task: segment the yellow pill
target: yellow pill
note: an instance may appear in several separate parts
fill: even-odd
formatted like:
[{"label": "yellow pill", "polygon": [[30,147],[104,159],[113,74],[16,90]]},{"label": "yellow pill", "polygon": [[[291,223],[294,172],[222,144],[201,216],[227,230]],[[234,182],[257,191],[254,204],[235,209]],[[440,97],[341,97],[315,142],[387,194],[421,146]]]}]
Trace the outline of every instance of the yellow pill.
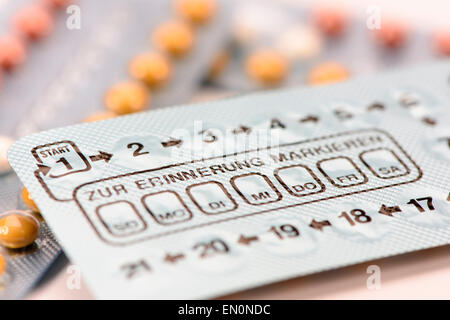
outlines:
[{"label": "yellow pill", "polygon": [[6,262],[3,256],[0,253],[0,277],[5,273],[6,267]]},{"label": "yellow pill", "polygon": [[170,21],[162,24],[154,31],[152,38],[155,45],[163,51],[170,55],[174,57],[179,57],[183,56],[188,53],[191,49],[193,45],[194,39],[194,35],[192,30],[187,24],[180,21]]},{"label": "yellow pill", "polygon": [[135,82],[123,82],[117,84],[110,88],[106,94],[104,99],[106,108],[110,111],[120,115],[123,114],[127,114],[142,111],[147,108],[150,100],[150,94],[147,88],[143,85],[139,83]]},{"label": "yellow pill", "polygon": [[335,62],[325,62],[314,67],[310,72],[308,76],[307,82],[311,85],[316,85],[336,82],[343,81],[349,78],[350,74],[347,68],[340,64]]},{"label": "yellow pill", "polygon": [[250,55],[246,60],[245,65],[245,69],[248,75],[253,79],[261,84],[266,85],[272,86],[280,84],[285,78],[287,74],[288,64],[287,60],[280,54],[275,51],[269,50],[260,50]]},{"label": "yellow pill", "polygon": [[21,195],[24,203],[28,209],[34,212],[39,212],[39,210],[35,203],[29,194],[28,190],[24,187],[23,186]]},{"label": "yellow pill", "polygon": [[30,214],[25,211],[14,210],[3,214],[5,215],[0,219],[0,244],[8,248],[14,249],[26,247],[35,241],[39,233],[39,222]]},{"label": "yellow pill", "polygon": [[137,56],[131,61],[129,69],[130,74],[135,78],[143,82],[147,85],[152,88],[156,88],[161,87],[168,81],[170,77],[172,72],[172,68],[170,63],[168,59],[163,55],[159,53],[155,52],[148,52]]},{"label": "yellow pill", "polygon": [[203,24],[209,21],[214,15],[216,11],[216,2],[213,0],[177,0],[175,4],[176,10],[180,16],[195,24]]},{"label": "yellow pill", "polygon": [[114,112],[108,111],[100,111],[102,112],[97,112],[90,115],[83,119],[83,122],[91,122],[104,120],[116,117],[117,116]]}]

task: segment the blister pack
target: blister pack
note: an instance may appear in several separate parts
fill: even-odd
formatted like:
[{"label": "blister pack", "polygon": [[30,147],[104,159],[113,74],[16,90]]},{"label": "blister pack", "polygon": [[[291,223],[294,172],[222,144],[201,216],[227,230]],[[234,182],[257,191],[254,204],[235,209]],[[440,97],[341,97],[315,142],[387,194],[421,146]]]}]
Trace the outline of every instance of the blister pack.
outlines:
[{"label": "blister pack", "polygon": [[[306,7],[293,1],[247,0],[242,2],[240,9],[233,17],[233,39],[227,52],[230,57],[227,67],[213,82],[217,86],[231,90],[244,91],[271,85],[295,86],[315,83],[319,81],[313,74],[319,73],[326,74],[330,77],[347,78],[351,75],[362,75],[390,68],[428,62],[444,56],[436,47],[433,40],[433,30],[423,28],[419,29],[398,17],[389,17],[389,13],[385,12],[382,23],[375,20],[378,10],[376,6],[369,6],[363,10],[354,12],[342,6],[319,4]],[[258,61],[264,61],[272,66],[270,71],[265,71]],[[389,43],[389,34],[393,35]]]},{"label": "blister pack", "polygon": [[[79,0],[74,2],[76,9],[69,10],[56,20],[53,33],[48,39],[30,47],[29,60],[24,66],[5,77],[1,93],[0,119],[4,119],[0,133],[17,136],[79,122],[92,112],[102,110],[105,94],[113,85],[130,79],[129,70],[130,62],[139,54],[158,49],[153,42],[152,35],[158,27],[169,21],[181,19],[175,12],[174,1],[157,0],[150,3],[142,0],[122,1],[94,1]],[[188,99],[196,90],[200,81],[208,71],[209,65],[218,50],[226,44],[229,34],[227,23],[232,10],[232,1],[216,1],[217,7],[215,14],[206,24],[196,27],[191,49],[184,56],[172,61],[172,74],[166,85],[153,93],[149,103],[153,108],[177,104]],[[79,29],[68,30],[67,24],[72,15],[79,13],[80,23]],[[12,12],[21,5],[18,1],[8,1],[4,12]]]},{"label": "blister pack", "polygon": [[450,210],[449,89],[450,63],[437,63],[382,75],[363,77],[344,83],[307,89],[293,89],[252,94],[221,101],[177,107],[51,130],[28,136],[15,143],[9,151],[9,161],[34,199],[72,262],[79,266],[89,287],[98,298],[200,298],[213,297],[277,281],[407,252],[448,244],[450,240]]},{"label": "blister pack", "polygon": [[[0,27],[6,34],[15,25],[18,18],[32,20],[38,16],[40,22],[36,28],[26,31],[43,34],[20,38],[25,53],[20,57],[14,56],[14,65],[9,66],[9,72],[2,73],[2,85],[0,91],[0,135],[15,138],[37,131],[79,122],[89,115],[102,109],[105,103],[105,95],[116,83],[133,80],[130,63],[145,52],[161,52],[153,38],[156,29],[171,21],[186,21],[177,10],[175,1],[144,1],[140,0],[124,1],[59,1],[68,5],[57,9],[48,7],[52,1],[9,1],[0,2]],[[213,15],[209,21],[192,28],[193,38],[183,57],[169,58],[170,74],[163,85],[151,92],[151,98],[142,109],[150,105],[155,108],[179,103],[189,98],[195,91],[208,69],[217,49],[222,47],[228,39],[227,21],[231,13],[231,1],[214,1],[216,6]],[[1,249],[0,254],[6,261],[6,270],[0,286],[0,298],[6,299],[21,298],[36,282],[61,251],[45,221],[38,217],[40,230],[35,242],[23,249]],[[2,161],[0,169],[0,211],[8,213],[17,209],[27,209],[21,199],[22,184]],[[6,45],[12,45],[9,37]],[[2,68],[5,59],[2,55]],[[5,45],[2,37],[1,46]],[[0,149],[4,146],[2,139]],[[3,149],[0,154],[3,158]]]}]

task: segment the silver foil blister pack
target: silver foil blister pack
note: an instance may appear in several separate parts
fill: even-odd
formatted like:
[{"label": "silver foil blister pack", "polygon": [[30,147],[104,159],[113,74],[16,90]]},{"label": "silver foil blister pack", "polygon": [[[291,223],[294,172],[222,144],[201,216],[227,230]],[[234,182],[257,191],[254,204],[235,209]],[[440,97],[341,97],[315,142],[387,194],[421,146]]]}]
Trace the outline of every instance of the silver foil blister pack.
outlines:
[{"label": "silver foil blister pack", "polygon": [[384,257],[447,244],[450,240],[450,196],[449,114],[448,110],[450,63],[439,63],[358,79],[340,84],[307,89],[293,89],[251,94],[221,101],[171,108],[46,131],[23,138],[10,149],[9,158],[11,164],[33,197],[72,262],[79,266],[90,289],[98,298],[198,298],[213,297],[281,280]]}]

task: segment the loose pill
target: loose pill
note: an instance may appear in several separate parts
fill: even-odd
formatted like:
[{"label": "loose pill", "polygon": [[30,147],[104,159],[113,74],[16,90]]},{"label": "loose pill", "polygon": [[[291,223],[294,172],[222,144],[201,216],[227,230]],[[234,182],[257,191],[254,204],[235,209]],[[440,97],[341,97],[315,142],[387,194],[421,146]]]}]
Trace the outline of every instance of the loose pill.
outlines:
[{"label": "loose pill", "polygon": [[9,70],[21,64],[25,60],[26,54],[25,46],[23,42],[19,37],[12,35],[6,35],[0,37],[0,66],[4,69]]},{"label": "loose pill", "polygon": [[11,168],[8,162],[7,155],[8,150],[11,145],[12,145],[13,141],[12,139],[6,136],[0,136],[0,174],[3,174],[8,172],[12,169]]},{"label": "loose pill", "polygon": [[130,74],[136,79],[141,81],[145,83],[148,87],[155,88],[162,87],[169,79],[171,75],[172,71],[171,63],[163,54],[156,52],[148,52],[137,56],[131,61],[129,69]]},{"label": "loose pill", "polygon": [[104,120],[116,117],[118,115],[113,112],[109,111],[103,111],[101,112],[97,112],[90,115],[83,119],[83,122],[92,122]]},{"label": "loose pill", "polygon": [[3,256],[0,253],[0,277],[5,273],[6,269],[6,262]]},{"label": "loose pill", "polygon": [[436,32],[433,36],[433,45],[437,53],[444,55],[450,55],[450,30],[441,30]]},{"label": "loose pill", "polygon": [[21,196],[24,203],[28,209],[34,212],[39,212],[39,210],[35,203],[29,194],[28,190],[24,187],[22,189]]},{"label": "loose pill", "polygon": [[0,220],[0,244],[5,247],[13,249],[22,248],[27,246],[34,242],[38,235],[39,231],[39,223],[36,218],[24,211],[14,210],[13,211],[5,212]]},{"label": "loose pill", "polygon": [[335,37],[340,35],[344,32],[346,27],[348,24],[348,15],[346,11],[340,8],[333,6],[324,6],[316,8],[313,12],[313,18],[314,22],[319,29],[325,34],[329,36]]},{"label": "loose pill", "polygon": [[203,24],[207,22],[214,16],[216,9],[216,2],[213,0],[177,0],[175,3],[176,11],[184,18],[193,23],[198,24]]},{"label": "loose pill", "polygon": [[117,114],[127,114],[142,111],[147,108],[150,98],[150,94],[145,86],[139,83],[135,82],[123,82],[115,85],[109,89],[105,96],[105,105],[108,110]]},{"label": "loose pill", "polygon": [[275,51],[269,50],[262,50],[255,52],[248,57],[245,62],[245,69],[248,75],[257,82],[258,82],[264,85],[272,86],[280,84],[285,78],[287,73],[288,64],[286,59],[282,55]]},{"label": "loose pill", "polygon": [[157,28],[154,32],[152,38],[153,41],[157,47],[174,57],[179,57],[183,56],[188,53],[191,49],[193,45],[194,39],[194,35],[192,30],[187,24],[180,21],[170,21],[164,23]]},{"label": "loose pill", "polygon": [[407,37],[407,30],[406,26],[402,22],[394,20],[383,19],[381,23],[380,29],[375,29],[375,38],[378,43],[383,46],[387,48],[397,48],[402,46],[405,44]]},{"label": "loose pill", "polygon": [[334,62],[327,62],[314,66],[308,75],[307,81],[309,85],[314,85],[330,83],[342,81],[349,78],[350,74],[347,68],[342,65],[342,64]]},{"label": "loose pill", "polygon": [[43,6],[35,5],[30,5],[20,9],[16,14],[13,19],[13,23],[16,29],[21,33],[27,36],[32,39],[38,39],[43,37],[47,35],[52,31],[53,27],[53,21],[52,17],[48,11]]}]

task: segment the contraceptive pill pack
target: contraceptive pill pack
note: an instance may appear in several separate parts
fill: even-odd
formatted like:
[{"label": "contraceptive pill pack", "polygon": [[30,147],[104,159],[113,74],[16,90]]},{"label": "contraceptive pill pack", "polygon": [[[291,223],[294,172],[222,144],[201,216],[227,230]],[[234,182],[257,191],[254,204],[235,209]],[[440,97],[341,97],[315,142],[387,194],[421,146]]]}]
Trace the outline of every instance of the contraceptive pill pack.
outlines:
[{"label": "contraceptive pill pack", "polygon": [[450,240],[450,62],[444,62],[361,78],[336,85],[256,93],[220,101],[176,107],[50,130],[25,137],[14,144],[9,152],[9,161],[30,193],[70,259],[81,268],[83,276],[97,298],[210,298],[286,279],[380,258],[447,244]]},{"label": "contraceptive pill pack", "polygon": [[[0,135],[17,138],[30,133],[78,122],[90,114],[102,109],[104,93],[115,83],[129,79],[128,73],[129,61],[138,54],[154,49],[151,40],[151,34],[160,23],[177,18],[174,9],[174,2],[162,0],[148,2],[140,0],[122,1],[99,1],[77,0],[66,10],[62,10],[56,15],[52,34],[37,43],[30,44],[27,49],[27,61],[13,72],[3,75],[0,97]],[[173,62],[174,75],[166,87],[153,94],[151,103],[154,108],[180,103],[194,94],[202,78],[207,74],[210,62],[228,39],[227,23],[232,7],[232,1],[217,1],[217,11],[213,19],[196,30],[193,48],[186,57]],[[5,280],[0,283],[0,299],[23,298],[62,251],[44,220],[40,223],[41,231],[34,245],[22,250],[8,250],[1,247],[0,252],[5,257],[7,265]],[[20,198],[21,183],[11,171],[0,174],[0,208],[1,212],[25,207]],[[0,3],[0,29],[6,32],[15,12],[30,2],[23,0],[7,0]],[[77,14],[79,19],[79,27],[69,27]]]}]

